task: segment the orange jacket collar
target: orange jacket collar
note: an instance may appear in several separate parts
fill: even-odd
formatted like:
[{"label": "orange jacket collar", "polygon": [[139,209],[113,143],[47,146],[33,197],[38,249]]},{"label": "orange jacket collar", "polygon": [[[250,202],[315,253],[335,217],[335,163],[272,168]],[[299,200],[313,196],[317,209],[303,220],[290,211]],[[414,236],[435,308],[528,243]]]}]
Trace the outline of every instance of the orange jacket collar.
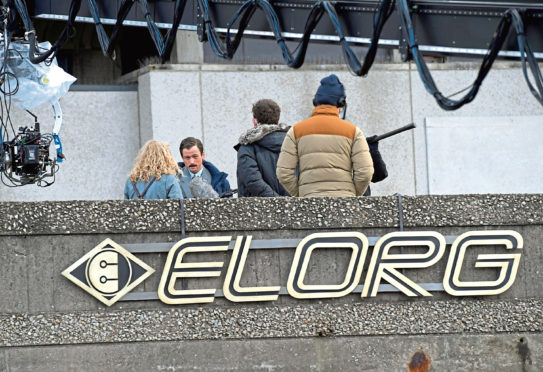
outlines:
[{"label": "orange jacket collar", "polygon": [[319,115],[331,115],[339,117],[339,110],[336,106],[330,105],[320,105],[316,107],[315,107],[312,113],[312,116]]}]

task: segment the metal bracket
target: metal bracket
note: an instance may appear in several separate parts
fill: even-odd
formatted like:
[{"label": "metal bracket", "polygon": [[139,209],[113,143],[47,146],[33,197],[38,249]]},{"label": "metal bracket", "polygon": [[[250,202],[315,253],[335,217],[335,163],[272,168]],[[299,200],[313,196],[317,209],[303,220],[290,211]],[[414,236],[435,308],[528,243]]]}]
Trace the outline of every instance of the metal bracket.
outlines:
[{"label": "metal bracket", "polygon": [[409,49],[408,36],[405,29],[404,31],[403,26],[399,26],[400,34],[401,32],[401,37],[399,41],[399,46],[398,46],[401,57],[402,62],[406,62],[412,60],[412,54],[410,48]]},{"label": "metal bracket", "polygon": [[207,42],[208,40],[207,33],[206,35],[204,24],[205,23],[202,12],[200,6],[200,5],[197,1],[196,25],[196,32],[197,30],[198,40],[201,42]]}]

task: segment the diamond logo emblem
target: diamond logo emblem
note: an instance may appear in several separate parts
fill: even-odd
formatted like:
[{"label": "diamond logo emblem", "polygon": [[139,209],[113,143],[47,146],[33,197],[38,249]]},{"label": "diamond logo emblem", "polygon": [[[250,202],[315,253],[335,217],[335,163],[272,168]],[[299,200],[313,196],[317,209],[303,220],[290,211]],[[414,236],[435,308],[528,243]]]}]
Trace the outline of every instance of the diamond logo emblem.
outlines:
[{"label": "diamond logo emblem", "polygon": [[106,239],[62,272],[62,275],[106,305],[111,306],[129,292],[151,275],[155,270],[138,258],[110,239]]}]

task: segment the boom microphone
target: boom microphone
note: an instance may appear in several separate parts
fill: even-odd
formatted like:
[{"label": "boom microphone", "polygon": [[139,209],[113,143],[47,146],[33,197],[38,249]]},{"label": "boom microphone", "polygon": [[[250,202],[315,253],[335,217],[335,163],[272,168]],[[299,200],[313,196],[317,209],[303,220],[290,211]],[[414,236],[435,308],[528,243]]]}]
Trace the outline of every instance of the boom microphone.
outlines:
[{"label": "boom microphone", "polygon": [[208,182],[208,181],[201,177],[194,177],[189,184],[190,190],[194,198],[218,198],[219,196],[218,194]]}]

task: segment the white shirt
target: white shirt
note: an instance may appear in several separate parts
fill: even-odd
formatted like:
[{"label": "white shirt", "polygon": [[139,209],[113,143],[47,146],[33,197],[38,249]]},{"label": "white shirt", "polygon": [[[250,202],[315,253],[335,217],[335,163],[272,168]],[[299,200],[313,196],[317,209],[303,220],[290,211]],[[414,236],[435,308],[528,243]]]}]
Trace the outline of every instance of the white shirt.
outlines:
[{"label": "white shirt", "polygon": [[189,171],[189,172],[191,176],[191,180],[195,177],[201,177],[203,170],[203,166],[197,173],[193,173]]}]

